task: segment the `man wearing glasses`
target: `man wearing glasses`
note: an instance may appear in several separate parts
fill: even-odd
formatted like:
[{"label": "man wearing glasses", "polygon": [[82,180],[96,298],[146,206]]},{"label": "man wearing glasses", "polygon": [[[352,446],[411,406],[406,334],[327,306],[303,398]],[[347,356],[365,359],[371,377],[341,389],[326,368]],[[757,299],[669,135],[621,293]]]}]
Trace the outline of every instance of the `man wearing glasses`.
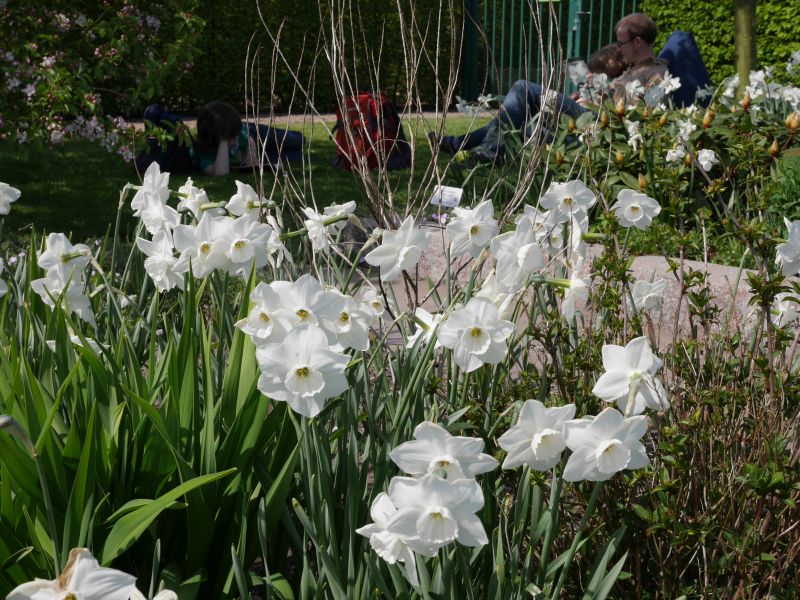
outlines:
[{"label": "man wearing glasses", "polygon": [[621,75],[611,82],[611,86],[617,99],[624,96],[626,85],[638,80],[641,85],[645,88],[658,84],[663,78],[667,70],[667,62],[655,57],[653,47],[657,31],[656,24],[648,17],[640,13],[635,13],[622,18],[615,27],[617,46],[629,68]]},{"label": "man wearing glasses", "polygon": [[[513,84],[504,100],[498,116],[485,126],[460,136],[429,134],[429,140],[434,148],[453,155],[460,150],[473,150],[478,162],[492,162],[502,150],[502,142],[498,139],[501,126],[509,126],[519,130],[535,115],[542,111],[543,100],[549,98],[549,110],[556,113],[567,114],[576,118],[588,109],[568,97],[550,90],[544,90],[542,86],[530,81],[520,80]],[[611,81],[610,88],[615,100],[626,97],[626,86],[637,80],[643,89],[654,86],[662,80],[667,70],[667,63],[653,55],[653,45],[657,31],[656,23],[644,14],[634,13],[624,17],[617,22],[615,29],[618,48],[628,67],[622,74]]]}]

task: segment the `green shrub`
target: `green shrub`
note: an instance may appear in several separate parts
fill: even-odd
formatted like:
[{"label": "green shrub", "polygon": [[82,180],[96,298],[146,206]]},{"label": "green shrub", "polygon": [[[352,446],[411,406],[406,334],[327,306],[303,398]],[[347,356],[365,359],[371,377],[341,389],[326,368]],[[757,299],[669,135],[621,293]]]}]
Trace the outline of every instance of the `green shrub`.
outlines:
[{"label": "green shrub", "polygon": [[[735,72],[733,47],[734,33],[733,3],[716,0],[643,0],[640,9],[657,22],[659,29],[655,47],[661,47],[672,31],[679,30],[691,31],[695,36],[713,83],[717,84]],[[800,48],[796,33],[796,22],[797,2],[793,0],[762,0],[757,3],[756,38],[758,60],[760,64],[785,64],[792,52]]]}]

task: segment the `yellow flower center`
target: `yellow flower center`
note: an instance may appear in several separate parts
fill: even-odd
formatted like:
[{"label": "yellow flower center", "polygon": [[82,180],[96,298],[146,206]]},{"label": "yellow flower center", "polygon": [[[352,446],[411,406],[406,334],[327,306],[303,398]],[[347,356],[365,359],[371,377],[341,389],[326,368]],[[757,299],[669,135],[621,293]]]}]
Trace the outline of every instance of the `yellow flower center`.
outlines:
[{"label": "yellow flower center", "polygon": [[470,332],[471,337],[480,337],[482,333],[482,329],[478,327],[473,327]]},{"label": "yellow flower center", "polygon": [[263,312],[261,312],[259,316],[260,320],[265,323],[269,322],[270,320],[269,316],[267,313]]},{"label": "yellow flower center", "polygon": [[240,239],[235,242],[234,243],[235,248],[237,249],[241,249],[246,246],[246,241],[242,239]]},{"label": "yellow flower center", "polygon": [[475,235],[480,231],[480,227],[478,225],[474,225],[472,226],[471,226],[469,231],[470,233],[470,235]]},{"label": "yellow flower center", "polygon": [[296,369],[296,373],[297,377],[301,378],[305,378],[309,376],[310,372],[309,368],[307,367],[301,367]]},{"label": "yellow flower center", "polygon": [[431,518],[436,520],[440,520],[443,518],[440,512],[434,512],[430,513],[430,515]]},{"label": "yellow flower center", "polygon": [[199,249],[202,254],[207,254],[210,252],[211,248],[211,244],[208,242],[204,242],[200,245]]},{"label": "yellow flower center", "polygon": [[630,206],[630,211],[633,216],[638,216],[638,215],[641,211],[641,207],[638,205],[634,204]]},{"label": "yellow flower center", "polygon": [[296,315],[301,319],[305,319],[309,316],[310,312],[305,309],[300,309],[296,311]]},{"label": "yellow flower center", "polygon": [[567,206],[572,206],[574,202],[574,198],[568,196],[563,199],[563,203]]},{"label": "yellow flower center", "polygon": [[440,468],[446,468],[450,466],[450,462],[447,460],[441,460],[437,461],[437,466]]},{"label": "yellow flower center", "polygon": [[345,312],[342,312],[339,317],[340,321],[346,322],[349,321],[349,314]]}]

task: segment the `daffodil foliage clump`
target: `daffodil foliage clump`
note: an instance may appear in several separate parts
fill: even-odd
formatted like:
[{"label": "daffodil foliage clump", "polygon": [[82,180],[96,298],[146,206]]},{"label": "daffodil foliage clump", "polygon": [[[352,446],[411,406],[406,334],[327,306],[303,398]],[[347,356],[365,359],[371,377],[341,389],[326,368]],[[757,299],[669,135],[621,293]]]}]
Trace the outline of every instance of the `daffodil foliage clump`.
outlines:
[{"label": "daffodil foliage clump", "polygon": [[[526,598],[672,596],[690,590],[724,594],[730,587],[775,594],[792,589],[791,573],[771,565],[797,545],[792,508],[798,496],[796,418],[797,287],[788,279],[800,273],[800,221],[789,220],[778,234],[752,245],[759,269],[745,275],[753,309],[746,328],[727,324],[703,274],[674,262],[678,307],[672,342],[659,343],[656,316],[666,309],[666,278],[633,278],[630,232],[648,232],[662,220],[676,180],[640,180],[593,170],[595,146],[586,143],[570,177],[553,178],[538,191],[529,185],[517,210],[496,211],[490,193],[468,194],[443,225],[421,224],[412,213],[367,230],[355,215],[355,204],[303,207],[297,222],[270,198],[241,181],[228,201],[213,200],[190,180],[178,186],[155,165],[119,195],[141,221],[129,254],[115,235],[92,249],[56,232],[37,240],[3,277],[0,418],[0,592],[19,598],[107,597],[210,598]],[[0,213],[23,201],[25,192],[0,183]],[[436,255],[442,270],[419,276]]]}]

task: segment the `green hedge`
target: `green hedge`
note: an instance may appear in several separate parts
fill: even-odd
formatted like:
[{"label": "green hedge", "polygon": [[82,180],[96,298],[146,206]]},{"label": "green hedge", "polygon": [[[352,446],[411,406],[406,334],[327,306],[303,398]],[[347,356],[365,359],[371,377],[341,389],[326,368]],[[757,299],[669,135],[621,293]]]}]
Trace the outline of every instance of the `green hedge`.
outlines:
[{"label": "green hedge", "polygon": [[[322,3],[317,0],[261,0],[259,4],[265,23],[274,34],[280,30],[280,49],[310,93],[319,111],[332,111],[336,103],[328,60],[322,48],[331,35],[321,24],[330,24],[332,5],[349,5],[350,11],[332,16],[342,18],[346,27],[360,21],[362,26],[354,29],[360,43],[354,54],[357,67],[349,76],[358,76],[358,87],[365,90],[371,87],[365,66],[368,48],[375,58],[380,57],[381,89],[397,100],[404,101],[403,51],[397,7],[394,2],[376,2],[372,0],[354,0],[350,2]],[[209,2],[202,4],[199,11],[206,24],[198,59],[192,72],[179,88],[172,89],[165,101],[177,110],[194,110],[205,102],[213,99],[224,100],[243,110],[245,94],[245,64],[249,42],[252,35],[251,51],[260,46],[259,102],[263,111],[273,104],[277,110],[304,109],[305,97],[291,97],[296,88],[291,71],[281,59],[277,60],[274,81],[271,76],[274,46],[261,21],[256,2]],[[429,56],[422,59],[416,83],[422,96],[430,101],[436,97],[436,84],[431,65],[436,41],[438,0],[418,0],[414,3],[418,29],[428,32],[426,46]],[[460,31],[454,32],[449,26],[441,28],[440,44],[447,49],[453,36],[460,35]],[[447,65],[447,57],[440,55],[439,60]],[[347,53],[354,52],[348,40]]]},{"label": "green hedge", "polygon": [[[660,31],[655,47],[661,47],[671,32],[678,29],[690,31],[694,34],[713,82],[717,84],[735,72],[733,0],[643,0],[639,8],[657,22]],[[797,20],[800,9],[800,2],[796,0],[758,0],[756,29],[757,53],[759,65],[785,64],[792,52],[800,49],[800,39],[797,34]]]}]

